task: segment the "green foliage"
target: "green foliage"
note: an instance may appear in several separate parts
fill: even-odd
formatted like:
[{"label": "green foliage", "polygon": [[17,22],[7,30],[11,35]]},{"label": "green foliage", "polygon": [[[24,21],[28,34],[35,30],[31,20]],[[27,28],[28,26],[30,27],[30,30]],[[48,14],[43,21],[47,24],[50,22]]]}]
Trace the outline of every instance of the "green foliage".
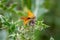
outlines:
[{"label": "green foliage", "polygon": [[[44,24],[42,20],[41,21],[39,17],[39,20],[37,19],[34,26],[24,26],[22,20],[20,20],[21,16],[26,16],[25,11],[24,13],[23,9],[21,10],[17,10],[17,5],[14,1],[11,5],[10,3],[9,6],[6,6],[5,2],[6,4],[7,0],[2,0],[0,3],[0,10],[3,12],[0,12],[0,22],[1,28],[0,29],[2,29],[6,28],[7,32],[8,30],[9,35],[8,36],[8,40],[10,38],[14,40],[18,39],[16,40],[20,39],[18,40],[40,40],[39,37],[41,34],[40,34],[42,30],[46,29],[48,26],[45,24]],[[30,10],[31,8],[31,0],[25,1],[27,0],[22,0],[24,1],[24,5],[28,7]],[[22,8],[23,8],[23,7],[22,6]]]}]

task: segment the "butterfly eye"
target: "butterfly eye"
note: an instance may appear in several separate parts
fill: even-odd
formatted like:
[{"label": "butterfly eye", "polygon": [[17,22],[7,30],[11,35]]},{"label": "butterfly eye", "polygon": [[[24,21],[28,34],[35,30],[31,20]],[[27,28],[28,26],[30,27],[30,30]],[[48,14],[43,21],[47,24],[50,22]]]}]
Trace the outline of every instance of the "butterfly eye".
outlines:
[{"label": "butterfly eye", "polygon": [[32,19],[30,18],[28,17],[28,19]]}]

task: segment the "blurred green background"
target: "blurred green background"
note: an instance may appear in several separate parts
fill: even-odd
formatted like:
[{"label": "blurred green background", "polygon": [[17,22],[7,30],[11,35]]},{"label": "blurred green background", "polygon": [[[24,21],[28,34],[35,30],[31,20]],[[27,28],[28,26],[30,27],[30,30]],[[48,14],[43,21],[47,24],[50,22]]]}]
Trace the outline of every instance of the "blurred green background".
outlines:
[{"label": "blurred green background", "polygon": [[[60,40],[60,0],[0,0],[0,40]],[[23,25],[23,21],[19,19],[23,16],[27,16],[26,15],[24,11],[24,8],[26,11],[25,7],[32,11],[36,17],[36,21],[34,26],[27,25],[25,26]]]}]

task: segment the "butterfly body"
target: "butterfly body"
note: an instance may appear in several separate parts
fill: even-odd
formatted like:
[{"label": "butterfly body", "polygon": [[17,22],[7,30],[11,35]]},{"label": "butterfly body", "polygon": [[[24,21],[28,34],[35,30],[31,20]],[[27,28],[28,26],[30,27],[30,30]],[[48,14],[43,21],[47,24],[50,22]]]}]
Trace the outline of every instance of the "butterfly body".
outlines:
[{"label": "butterfly body", "polygon": [[20,18],[24,21],[24,25],[28,24],[29,22],[29,24],[34,22],[35,17],[33,13],[29,10],[28,11],[28,15],[29,16]]}]

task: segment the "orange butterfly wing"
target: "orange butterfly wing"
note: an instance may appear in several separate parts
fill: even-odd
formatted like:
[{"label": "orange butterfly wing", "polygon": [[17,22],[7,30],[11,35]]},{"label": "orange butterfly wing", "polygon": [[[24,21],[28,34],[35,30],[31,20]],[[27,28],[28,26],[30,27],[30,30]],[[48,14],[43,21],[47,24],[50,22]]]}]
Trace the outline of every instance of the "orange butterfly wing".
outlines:
[{"label": "orange butterfly wing", "polygon": [[28,17],[24,17],[20,18],[24,21],[24,25],[26,25],[29,21]]},{"label": "orange butterfly wing", "polygon": [[30,21],[29,18],[31,18],[35,17],[33,13],[29,10],[28,11],[28,15],[29,16],[25,17],[20,18],[24,21],[24,25],[25,25]]},{"label": "orange butterfly wing", "polygon": [[33,13],[29,10],[28,11],[28,17],[32,18],[35,17]]}]

